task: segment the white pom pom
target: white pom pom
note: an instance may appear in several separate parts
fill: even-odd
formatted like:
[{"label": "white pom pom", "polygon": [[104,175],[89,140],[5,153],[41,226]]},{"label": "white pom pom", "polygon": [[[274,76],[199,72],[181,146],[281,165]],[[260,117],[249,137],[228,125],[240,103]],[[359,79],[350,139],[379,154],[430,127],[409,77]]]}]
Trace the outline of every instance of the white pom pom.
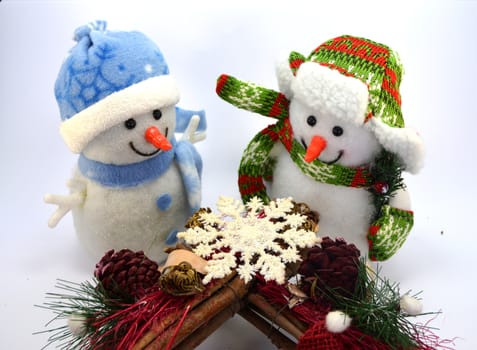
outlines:
[{"label": "white pom pom", "polygon": [[352,320],[348,315],[341,311],[332,311],[327,314],[325,321],[325,325],[328,331],[334,333],[341,333],[345,331],[350,325]]},{"label": "white pom pom", "polygon": [[407,294],[406,294],[400,298],[400,306],[402,311],[407,314],[413,316],[417,315],[422,313],[423,307],[423,306],[421,301]]},{"label": "white pom pom", "polygon": [[72,334],[76,336],[80,336],[84,334],[86,330],[86,321],[85,317],[78,315],[73,314],[68,317],[67,323],[70,330]]}]

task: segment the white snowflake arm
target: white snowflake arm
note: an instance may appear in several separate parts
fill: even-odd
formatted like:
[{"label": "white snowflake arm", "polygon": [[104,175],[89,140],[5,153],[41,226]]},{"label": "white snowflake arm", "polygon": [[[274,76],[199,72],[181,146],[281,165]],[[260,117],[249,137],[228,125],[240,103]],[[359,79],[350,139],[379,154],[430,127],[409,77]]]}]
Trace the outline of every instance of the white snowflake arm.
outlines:
[{"label": "white snowflake arm", "polygon": [[49,204],[54,204],[58,206],[56,210],[50,217],[48,224],[49,227],[52,228],[56,227],[60,220],[72,209],[79,205],[83,204],[86,196],[86,187],[84,183],[75,179],[71,179],[67,182],[67,186],[71,189],[71,193],[67,195],[46,194],[44,197],[44,201]]},{"label": "white snowflake arm", "polygon": [[232,272],[232,269],[236,267],[235,257],[231,254],[222,252],[215,255],[214,259],[208,261],[206,267],[207,275],[204,277],[203,282],[205,284],[209,283],[213,279],[218,278],[222,278],[226,276]]},{"label": "white snowflake arm", "polygon": [[276,256],[267,254],[259,257],[259,258],[255,264],[259,271],[266,281],[270,281],[273,280],[280,284],[284,283],[286,278],[285,273],[286,267],[280,256]]},{"label": "white snowflake arm", "polygon": [[193,115],[195,116],[192,116],[187,127],[182,136],[181,141],[188,141],[193,144],[201,141],[205,139],[206,137],[206,133],[205,131],[197,132],[197,129],[199,125],[200,119],[201,118],[197,115]]},{"label": "white snowflake arm", "polygon": [[292,209],[293,205],[291,198],[280,198],[282,199],[278,199],[275,201],[271,201],[267,207],[265,208],[265,212],[268,218],[279,218],[284,216],[288,214],[285,214]]},{"label": "white snowflake arm", "polygon": [[264,204],[262,200],[258,197],[252,197],[247,203],[247,207],[250,211],[252,214],[256,214],[260,212],[264,208]]},{"label": "white snowflake arm", "polygon": [[178,238],[183,239],[190,245],[197,245],[201,243],[208,244],[216,239],[217,233],[212,230],[205,230],[200,227],[195,227],[179,233],[177,235]]},{"label": "white snowflake arm", "polygon": [[242,203],[241,201],[234,199],[230,197],[222,196],[220,196],[217,202],[217,207],[222,214],[222,215],[231,217],[236,219],[241,217],[244,213],[245,211],[245,207]]}]

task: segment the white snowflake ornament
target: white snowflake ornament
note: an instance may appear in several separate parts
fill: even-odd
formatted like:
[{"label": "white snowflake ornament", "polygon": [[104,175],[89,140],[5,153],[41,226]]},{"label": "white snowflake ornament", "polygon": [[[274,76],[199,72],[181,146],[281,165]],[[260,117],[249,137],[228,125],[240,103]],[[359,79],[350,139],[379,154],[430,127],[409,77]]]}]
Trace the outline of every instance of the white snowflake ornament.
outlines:
[{"label": "white snowflake ornament", "polygon": [[193,252],[209,260],[206,267],[207,274],[202,282],[205,284],[216,278],[222,278],[229,274],[235,269],[246,284],[259,272],[267,281],[273,280],[280,284],[285,283],[286,277],[285,272],[287,264],[301,260],[300,249],[312,246],[320,242],[316,232],[302,228],[308,218],[304,215],[292,212],[294,204],[291,198],[278,199],[267,204],[255,197],[245,204],[232,198],[221,196],[216,204],[220,214],[216,214],[205,211],[198,213],[201,224],[190,228],[186,231],[179,233],[178,237],[193,247]]}]

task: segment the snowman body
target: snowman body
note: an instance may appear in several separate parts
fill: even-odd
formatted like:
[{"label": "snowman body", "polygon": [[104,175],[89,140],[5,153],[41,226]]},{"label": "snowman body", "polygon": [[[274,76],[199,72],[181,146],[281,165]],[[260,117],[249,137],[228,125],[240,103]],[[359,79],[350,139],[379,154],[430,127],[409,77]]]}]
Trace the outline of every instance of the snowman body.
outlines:
[{"label": "snowman body", "polygon": [[[281,143],[277,143],[271,153],[271,157],[275,158],[275,166],[273,172],[273,180],[268,185],[268,190],[272,198],[291,196],[297,201],[306,203],[314,210],[320,214],[320,236],[341,237],[353,243],[364,253],[368,250],[367,232],[375,209],[372,203],[371,193],[365,188],[359,188],[329,184],[315,180],[301,171],[291,158],[289,153]],[[372,133],[361,125],[347,121],[340,113],[341,111],[327,105],[311,105],[299,95],[290,101],[290,122],[293,132],[293,137],[307,150],[312,149],[317,140],[322,143],[320,147],[314,154],[307,151],[310,162],[317,160],[330,164],[336,164],[350,167],[369,166],[381,148],[380,144]],[[341,99],[351,99],[361,88],[360,84],[353,85],[354,81],[345,78],[332,72],[324,71],[330,75],[323,77],[323,84],[327,86],[340,85]],[[356,113],[365,113],[361,111],[366,105],[355,106]],[[325,95],[324,98],[332,98]]]},{"label": "snowman body", "polygon": [[[303,63],[293,83],[293,96],[290,100],[289,115],[293,138],[302,145],[306,152],[304,158],[312,168],[314,160],[324,164],[355,168],[371,169],[378,154],[384,149],[369,123],[362,121],[368,107],[369,97],[367,87],[360,80],[345,76],[336,71],[322,68],[312,63]],[[377,208],[374,206],[372,194],[368,187],[357,187],[331,184],[319,181],[306,174],[298,167],[282,144],[276,144],[270,155],[276,160],[272,180],[267,187],[272,198],[291,196],[298,201],[303,201],[320,214],[320,236],[341,237],[357,246],[364,255],[369,251],[368,233],[370,226],[375,218]],[[409,195],[402,188],[393,194],[390,204],[405,211],[410,209]]]},{"label": "snowman body", "polygon": [[[142,250],[150,257],[159,260],[164,256],[163,250],[169,235],[174,236],[175,232],[182,229],[189,215],[190,208],[177,164],[173,162],[163,175],[158,178],[137,186],[124,188],[117,188],[105,186],[82,175],[80,171],[76,168],[74,178],[84,183],[86,196],[83,204],[72,209],[73,218],[77,236],[82,245],[96,258],[100,258],[106,250],[128,248],[136,251]],[[171,195],[171,202],[169,207],[160,209],[156,201],[161,197],[168,194]]]},{"label": "snowman body", "polygon": [[[160,261],[164,256],[163,248],[168,244],[175,244],[175,234],[184,228],[184,224],[196,205],[190,201],[184,182],[187,176],[179,166],[180,157],[176,151],[186,143],[192,147],[187,141],[176,142],[173,131],[176,127],[176,109],[172,106],[154,109],[149,112],[129,116],[123,121],[98,135],[87,144],[80,157],[74,180],[84,184],[84,202],[72,210],[78,237],[87,250],[99,259],[108,249],[124,249],[143,250],[148,256]],[[192,164],[183,164],[196,179],[200,176],[200,164],[192,162]]]},{"label": "snowman body", "polygon": [[[119,250],[124,248],[144,251],[147,256],[160,262],[165,258],[164,247],[176,243],[176,233],[184,229],[185,223],[194,210],[198,209],[200,202],[200,176],[202,164],[199,156],[187,138],[176,142],[174,134],[176,127],[176,108],[172,106],[163,106],[144,113],[128,115],[124,120],[97,135],[85,145],[70,183],[72,198],[81,198],[71,209],[77,235],[81,243],[91,255],[98,259],[102,257],[105,251],[112,249]],[[188,130],[194,132],[200,116],[194,116],[188,125],[195,125]],[[61,200],[56,203],[61,205]]]},{"label": "snowman body", "polygon": [[273,175],[273,181],[267,184],[269,193],[271,198],[281,198],[291,196],[298,202],[304,202],[320,214],[319,227],[320,236],[343,237],[346,241],[354,243],[361,252],[366,253],[368,249],[366,234],[374,212],[370,192],[364,188],[356,188],[334,185],[318,182],[303,173],[294,163],[289,154],[280,143],[273,150],[276,155],[276,164]]}]

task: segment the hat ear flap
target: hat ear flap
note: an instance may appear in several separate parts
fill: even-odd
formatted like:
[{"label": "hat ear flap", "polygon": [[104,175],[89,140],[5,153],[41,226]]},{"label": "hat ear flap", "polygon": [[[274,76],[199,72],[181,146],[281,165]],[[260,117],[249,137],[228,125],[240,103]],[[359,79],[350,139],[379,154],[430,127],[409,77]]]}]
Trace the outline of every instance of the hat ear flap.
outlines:
[{"label": "hat ear flap", "polygon": [[299,67],[306,59],[304,56],[296,52],[292,52],[288,57],[284,57],[279,60],[276,65],[276,74],[278,82],[279,90],[289,99],[293,98],[293,94],[291,88],[291,84],[294,78]]},{"label": "hat ear flap", "polygon": [[424,144],[419,134],[413,129],[405,127],[401,128],[395,127],[391,127],[379,120],[371,118],[369,123],[377,138],[381,145],[388,151],[397,155],[401,160],[404,166],[404,170],[410,173],[415,174],[422,168],[425,152]]}]

